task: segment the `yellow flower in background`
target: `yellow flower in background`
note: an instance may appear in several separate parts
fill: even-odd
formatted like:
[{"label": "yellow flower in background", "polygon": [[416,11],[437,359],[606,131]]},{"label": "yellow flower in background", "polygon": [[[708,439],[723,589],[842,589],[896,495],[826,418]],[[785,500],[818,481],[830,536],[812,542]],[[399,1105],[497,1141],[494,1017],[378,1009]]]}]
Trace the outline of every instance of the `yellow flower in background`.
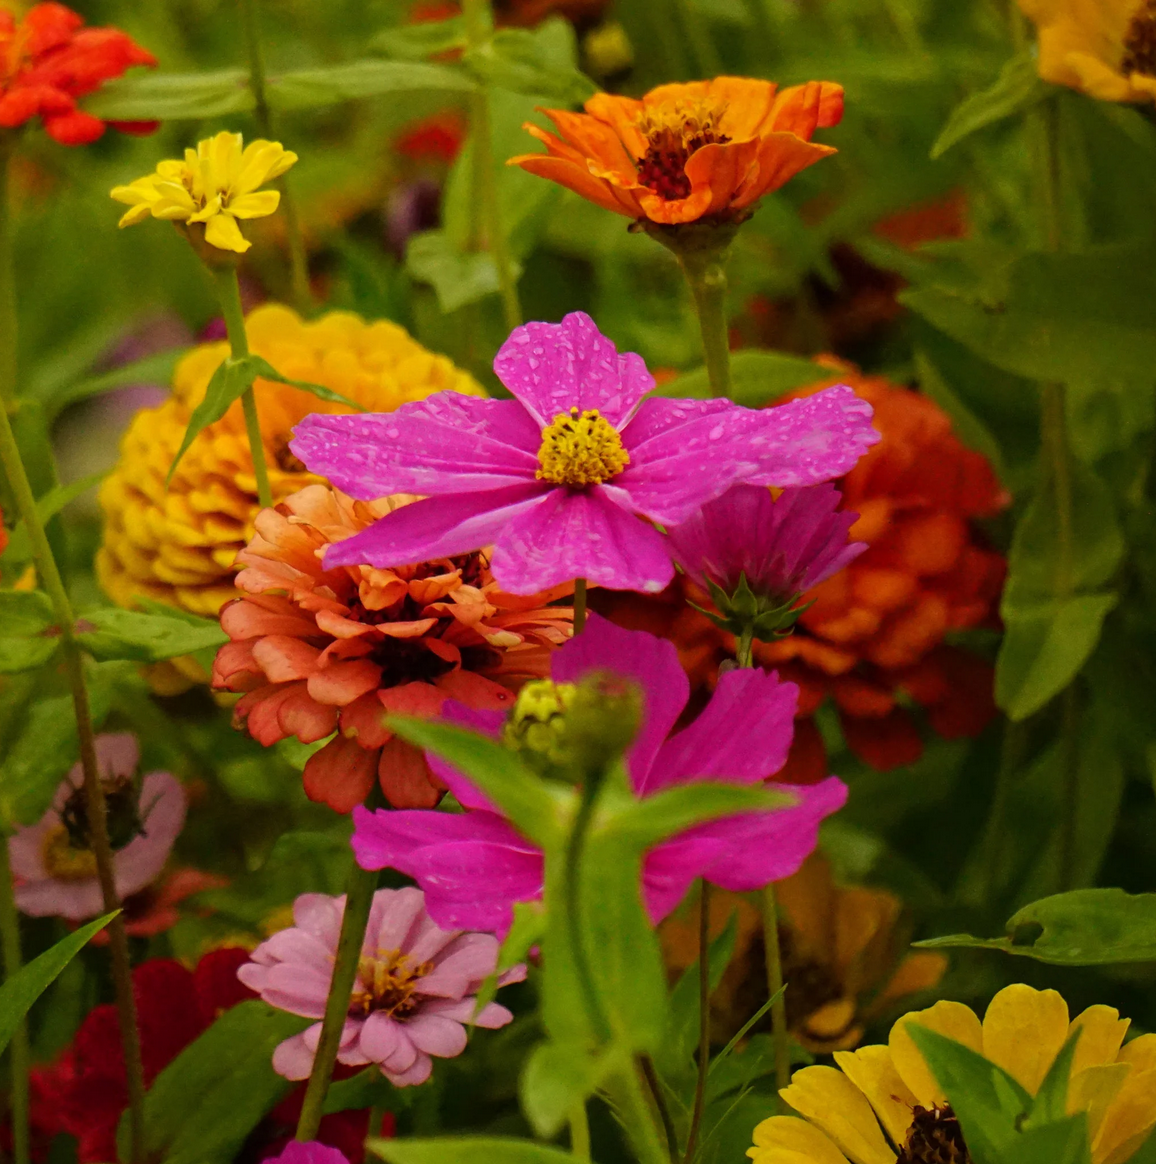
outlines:
[{"label": "yellow flower in background", "polygon": [[1080,1027],[1067,1096],[1067,1112],[1086,1111],[1093,1164],[1123,1164],[1138,1150],[1156,1123],[1156,1035],[1148,1033],[1122,1046],[1129,1022],[1108,1006],[1093,1005],[1070,1022],[1067,1004],[1057,992],[1016,984],[1001,990],[990,1002],[982,1024],[970,1007],[944,1000],[925,1010],[904,1015],[892,1028],[888,1044],[834,1053],[838,1067],[814,1066],[797,1071],[781,1097],[803,1117],[774,1116],[755,1127],[754,1146],[746,1153],[757,1164],[895,1164],[897,1145],[906,1161],[949,1161],[965,1164],[970,1160],[957,1119],[906,1028],[914,1022],[964,1044],[1004,1069],[1033,1096],[1070,1034]]},{"label": "yellow flower in background", "polygon": [[[215,617],[223,603],[237,596],[232,580],[234,558],[251,538],[259,505],[241,403],[236,401],[224,417],[199,434],[182,459],[167,490],[164,482],[193,410],[202,397],[212,374],[230,350],[223,341],[198,346],[175,369],[172,397],[158,407],[140,410],[122,440],[120,460],[99,491],[104,520],[103,541],[95,562],[99,581],[114,603],[131,608],[140,597],[161,601],[195,614]],[[285,306],[267,305],[254,310],[245,321],[250,347],[287,377],[323,385],[378,413],[445,389],[484,396],[476,381],[446,358],[426,350],[397,325],[386,321],[368,323],[352,313],[334,312],[307,323]],[[274,502],[320,479],[308,473],[287,449],[292,427],[308,413],[348,411],[299,389],[258,379],[255,386]]]},{"label": "yellow flower in background", "polygon": [[223,131],[212,138],[200,142],[195,150],[186,148],[184,160],[166,160],[159,163],[155,172],[111,191],[112,198],[131,207],[118,222],[121,229],[150,217],[188,224],[204,224],[204,241],[218,249],[243,254],[252,245],[242,234],[237,220],[270,216],[279,208],[280,192],[259,188],[285,173],[297,160],[297,155],[284,149],[280,143],[257,139],[244,148],[242,134]]},{"label": "yellow flower in background", "polygon": [[1022,11],[1036,24],[1038,32],[1040,77],[1049,82],[1077,89],[1097,99],[1119,102],[1139,102],[1156,100],[1156,0],[1018,0]]}]

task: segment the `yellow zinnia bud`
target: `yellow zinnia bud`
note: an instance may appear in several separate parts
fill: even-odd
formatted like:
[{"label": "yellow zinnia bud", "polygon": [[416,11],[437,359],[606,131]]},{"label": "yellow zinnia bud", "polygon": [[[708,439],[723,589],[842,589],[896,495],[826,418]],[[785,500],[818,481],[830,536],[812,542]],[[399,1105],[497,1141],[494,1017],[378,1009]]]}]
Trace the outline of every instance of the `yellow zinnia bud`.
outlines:
[{"label": "yellow zinnia bud", "polygon": [[297,161],[297,155],[284,149],[280,143],[257,139],[245,148],[241,134],[224,131],[199,143],[196,149],[186,149],[184,160],[166,160],[159,163],[154,173],[113,189],[110,197],[131,207],[118,222],[122,228],[152,217],[185,224],[185,228],[203,223],[205,243],[217,249],[242,254],[252,245],[242,234],[236,221],[273,215],[280,203],[279,191],[258,189],[283,174]]}]

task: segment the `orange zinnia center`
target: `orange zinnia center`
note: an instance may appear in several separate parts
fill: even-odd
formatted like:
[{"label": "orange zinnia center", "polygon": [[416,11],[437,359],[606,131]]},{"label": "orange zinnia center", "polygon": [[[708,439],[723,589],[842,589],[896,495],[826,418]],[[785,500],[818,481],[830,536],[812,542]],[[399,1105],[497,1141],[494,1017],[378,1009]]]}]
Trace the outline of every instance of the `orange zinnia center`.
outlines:
[{"label": "orange zinnia center", "polygon": [[395,1018],[405,1018],[413,1012],[419,1004],[415,994],[418,981],[433,969],[433,962],[412,964],[409,956],[396,949],[388,951],[379,950],[376,957],[363,957],[359,960],[357,981],[351,998],[349,1015],[363,1018],[376,1010]]},{"label": "orange zinnia center", "polygon": [[696,99],[662,106],[645,108],[639,116],[638,129],[648,141],[648,150],[638,165],[638,180],[669,202],[686,198],[691,193],[691,182],[685,172],[685,164],[694,152],[707,144],[725,144],[731,139],[718,129],[726,105]]},{"label": "orange zinnia center", "polygon": [[1130,25],[1124,41],[1125,54],[1121,63],[1121,71],[1126,75],[1137,73],[1156,77],[1156,0],[1143,0]]}]

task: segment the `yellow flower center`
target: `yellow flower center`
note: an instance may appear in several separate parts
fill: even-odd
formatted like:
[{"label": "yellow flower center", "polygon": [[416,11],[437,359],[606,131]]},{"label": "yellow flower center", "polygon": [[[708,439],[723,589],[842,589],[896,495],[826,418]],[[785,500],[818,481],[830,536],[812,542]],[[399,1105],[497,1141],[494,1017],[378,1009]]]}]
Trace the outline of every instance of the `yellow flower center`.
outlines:
[{"label": "yellow flower center", "polygon": [[582,412],[575,406],[567,413],[558,414],[551,425],[544,429],[538,456],[540,468],[535,475],[538,479],[575,488],[598,484],[616,477],[628,465],[630,458],[617,431],[596,409]]},{"label": "yellow flower center", "polygon": [[637,120],[638,129],[648,141],[648,150],[638,165],[638,180],[668,201],[685,198],[691,193],[691,183],[685,172],[685,165],[691,154],[707,144],[724,144],[730,140],[718,127],[727,106],[702,97],[644,108]]},{"label": "yellow flower center", "polygon": [[377,957],[362,957],[359,962],[358,973],[348,1013],[355,1017],[364,1017],[373,1012],[380,1011],[391,1017],[403,1018],[411,1014],[417,1007],[416,987],[419,980],[433,970],[433,962],[412,963],[410,957],[397,949],[379,952]]},{"label": "yellow flower center", "polygon": [[1156,77],[1156,0],[1143,0],[1132,20],[1124,41],[1125,52],[1121,65],[1121,71],[1126,75],[1137,73]]},{"label": "yellow flower center", "polygon": [[42,843],[42,858],[46,871],[53,879],[65,881],[79,881],[94,878],[97,874],[96,859],[91,850],[83,848],[73,848],[67,829],[62,823],[54,826],[45,833]]}]

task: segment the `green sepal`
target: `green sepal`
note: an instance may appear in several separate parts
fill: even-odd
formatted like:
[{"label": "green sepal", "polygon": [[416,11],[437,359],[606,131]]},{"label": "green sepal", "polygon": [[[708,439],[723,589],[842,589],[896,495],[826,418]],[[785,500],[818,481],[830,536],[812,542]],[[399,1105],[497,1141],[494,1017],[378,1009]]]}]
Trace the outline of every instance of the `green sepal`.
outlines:
[{"label": "green sepal", "polygon": [[729,593],[712,580],[707,579],[707,586],[717,611],[712,611],[692,602],[689,604],[703,614],[716,626],[740,638],[749,633],[753,639],[769,642],[792,633],[799,618],[814,602],[798,605],[801,595],[795,594],[785,601],[777,601],[775,596],[758,595],[751,588],[743,571],[733,592]]}]

